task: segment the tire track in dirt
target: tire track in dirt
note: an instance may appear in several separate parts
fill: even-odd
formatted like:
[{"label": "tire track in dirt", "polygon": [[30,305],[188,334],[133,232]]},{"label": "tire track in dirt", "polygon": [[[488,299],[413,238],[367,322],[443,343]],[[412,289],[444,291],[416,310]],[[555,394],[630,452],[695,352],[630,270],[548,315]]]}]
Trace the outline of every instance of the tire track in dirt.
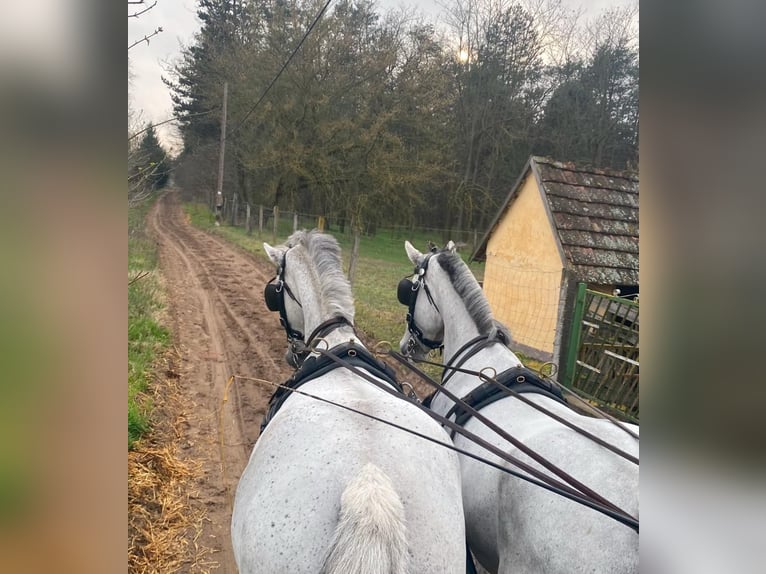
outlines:
[{"label": "tire track in dirt", "polygon": [[208,567],[215,572],[236,573],[229,532],[233,495],[254,443],[271,391],[242,380],[226,385],[231,374],[277,381],[284,381],[292,372],[283,360],[286,345],[284,333],[275,317],[267,311],[262,300],[262,287],[272,275],[269,265],[225,242],[192,227],[185,220],[177,191],[170,191],[157,201],[149,216],[149,226],[158,244],[160,267],[167,283],[170,316],[176,344],[182,360],[180,386],[189,394],[191,412],[186,413],[187,423],[180,441],[183,455],[200,463],[203,471],[196,485],[198,503],[206,509],[207,518],[201,539],[188,542],[210,548]]}]

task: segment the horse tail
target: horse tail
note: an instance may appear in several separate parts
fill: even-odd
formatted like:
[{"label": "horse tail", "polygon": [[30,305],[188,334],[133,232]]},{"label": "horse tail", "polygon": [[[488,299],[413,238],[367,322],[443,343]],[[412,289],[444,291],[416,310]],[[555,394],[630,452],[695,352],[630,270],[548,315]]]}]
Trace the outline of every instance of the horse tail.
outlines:
[{"label": "horse tail", "polygon": [[366,574],[402,574],[410,572],[409,557],[403,504],[390,479],[381,469],[372,464],[367,464],[348,484],[342,495],[339,521],[327,556],[321,570],[321,574],[361,573]]}]

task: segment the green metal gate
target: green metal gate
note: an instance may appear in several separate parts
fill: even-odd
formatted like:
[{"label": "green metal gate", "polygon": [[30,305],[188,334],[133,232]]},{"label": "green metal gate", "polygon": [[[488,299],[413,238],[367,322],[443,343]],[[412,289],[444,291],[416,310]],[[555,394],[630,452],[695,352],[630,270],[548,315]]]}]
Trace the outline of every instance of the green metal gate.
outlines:
[{"label": "green metal gate", "polygon": [[587,399],[623,419],[638,423],[639,411],[639,303],[630,300],[589,290],[581,283],[578,288],[565,374],[565,384]]}]

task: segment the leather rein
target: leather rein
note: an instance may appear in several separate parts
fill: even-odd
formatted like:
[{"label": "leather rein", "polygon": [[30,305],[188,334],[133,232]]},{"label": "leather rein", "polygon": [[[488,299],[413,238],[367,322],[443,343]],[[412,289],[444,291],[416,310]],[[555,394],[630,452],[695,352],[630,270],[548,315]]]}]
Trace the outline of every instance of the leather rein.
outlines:
[{"label": "leather rein", "polygon": [[[373,377],[363,369],[351,365],[328,350],[315,346],[312,351],[324,356],[384,391],[404,401],[413,405],[444,426],[523,471],[529,475],[517,472],[455,447],[451,449],[494,467],[502,471],[591,508],[608,516],[638,532],[640,523],[637,519],[551,463],[484,417],[479,412],[445,389],[441,389],[447,397],[458,403],[469,413],[534,460],[561,478],[563,482],[546,474],[499,448],[451,420],[433,411],[416,400],[398,391],[389,385]],[[401,362],[407,362],[406,358],[390,350],[389,354]],[[343,408],[379,420],[371,415],[348,407]],[[382,420],[380,421],[414,434],[419,434]],[[435,441],[448,448],[454,446]],[[431,381],[435,385],[440,386],[437,382]]]},{"label": "leather rein", "polygon": [[[494,376],[488,376],[485,371],[494,371],[493,367],[478,371],[461,368],[463,364],[480,351],[495,343],[499,343],[507,346],[503,338],[492,339],[485,335],[481,335],[471,340],[458,351],[448,363],[443,364],[411,357],[406,357],[393,351],[388,352],[391,356],[436,389],[435,395],[444,390],[444,386],[456,372],[472,375],[477,377],[485,383],[493,385],[500,392],[517,399],[602,446],[635,464],[639,464],[639,459],[614,446],[595,435],[525,397],[523,393],[515,391],[512,387],[499,382],[500,375],[495,372]],[[426,373],[414,366],[412,362],[426,364],[442,368],[442,380],[441,384],[434,381]],[[633,438],[639,441],[639,436],[623,425],[614,417],[591,405],[591,409]],[[576,396],[573,392],[551,378],[545,379],[560,390]],[[471,352],[467,353],[454,365],[449,364],[472,346]]]}]

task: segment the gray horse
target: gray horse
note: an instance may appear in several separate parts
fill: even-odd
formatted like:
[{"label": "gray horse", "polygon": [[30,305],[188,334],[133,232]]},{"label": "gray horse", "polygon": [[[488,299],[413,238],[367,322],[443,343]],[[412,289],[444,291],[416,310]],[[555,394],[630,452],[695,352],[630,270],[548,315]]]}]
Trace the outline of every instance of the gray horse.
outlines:
[{"label": "gray horse", "polygon": [[[638,534],[630,528],[602,514],[467,457],[461,457],[463,496],[469,544],[479,562],[491,572],[527,574],[538,573],[628,573],[638,571]],[[443,344],[445,362],[452,361],[465,344],[482,335],[492,339],[499,335],[510,342],[510,333],[492,317],[489,305],[478,283],[451,243],[444,250],[424,255],[405,241],[407,255],[418,271],[410,283],[415,289],[409,315],[417,329],[408,328],[400,344],[402,352],[423,358],[435,343]],[[505,397],[480,409],[480,413],[617,506],[634,517],[638,517],[638,466],[609,451],[514,397]],[[528,393],[526,397],[636,457],[638,453],[638,441],[608,421],[580,415],[546,395]],[[476,372],[491,366],[497,373],[521,364],[517,356],[500,340],[478,351],[461,366]],[[538,465],[475,418],[469,418],[464,427],[512,455],[542,470]],[[455,373],[447,380],[446,389],[461,398],[483,382],[475,375]],[[455,446],[508,466],[498,458],[457,434]],[[431,401],[431,409],[443,415],[449,412],[455,402],[438,392]],[[635,434],[639,428],[628,425]]]},{"label": "gray horse", "polygon": [[[466,566],[465,531],[458,456],[452,451],[360,415],[293,392],[287,398],[260,435],[237,489],[231,526],[233,547],[240,573],[372,573],[464,573]],[[282,298],[283,322],[292,335],[311,333],[320,326],[322,349],[333,349],[353,341],[357,348],[364,348],[353,329],[354,307],[350,286],[342,272],[340,250],[334,237],[314,231],[294,233],[283,246],[263,246],[279,272],[277,291]],[[449,435],[425,413],[391,395],[344,368],[336,368],[302,385],[298,390],[393,422],[450,445]]]}]

